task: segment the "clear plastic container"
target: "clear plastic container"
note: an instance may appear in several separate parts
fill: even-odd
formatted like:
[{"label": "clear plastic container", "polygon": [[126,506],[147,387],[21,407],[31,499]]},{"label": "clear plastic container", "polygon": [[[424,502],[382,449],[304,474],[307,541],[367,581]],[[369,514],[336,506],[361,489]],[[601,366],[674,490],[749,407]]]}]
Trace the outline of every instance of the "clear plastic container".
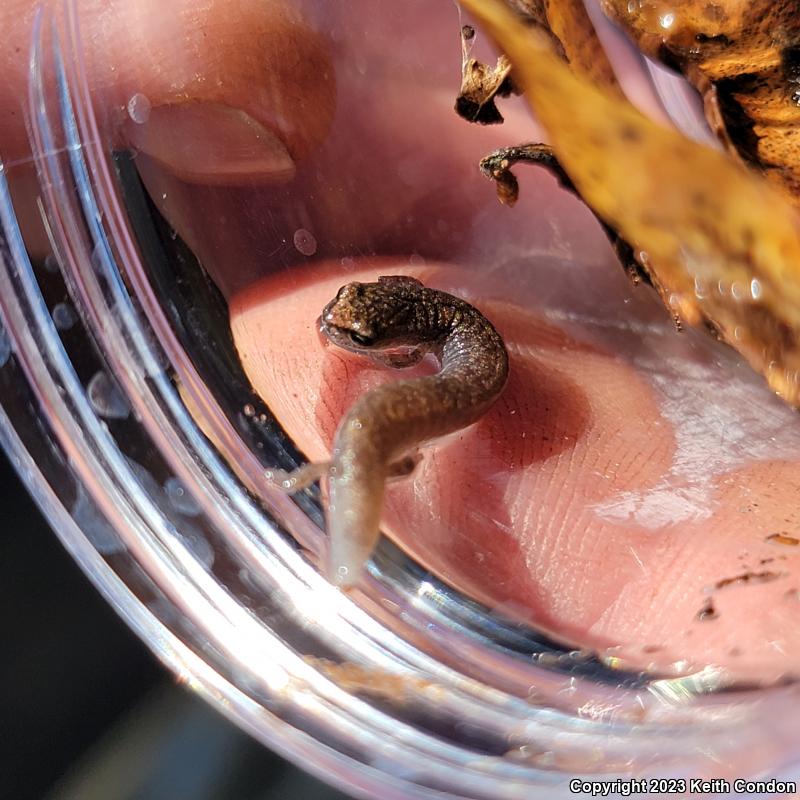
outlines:
[{"label": "clear plastic container", "polygon": [[[18,113],[26,120],[27,143],[1,143],[0,200],[0,437],[24,481],[68,550],[111,604],[176,676],[253,736],[323,779],[361,797],[572,797],[575,780],[799,778],[795,735],[800,696],[792,681],[726,682],[721,665],[688,663],[665,672],[579,641],[581,637],[501,596],[499,575],[488,562],[485,577],[448,562],[450,539],[439,549],[419,543],[419,529],[383,539],[357,591],[342,594],[318,573],[324,546],[319,492],[289,498],[275,491],[264,476],[265,467],[293,468],[304,456],[247,379],[231,338],[227,304],[258,279],[307,282],[317,267],[342,282],[361,267],[436,268],[456,288],[461,274],[474,293],[503,299],[535,280],[542,306],[585,285],[569,268],[605,246],[578,204],[542,175],[522,187],[560,223],[520,232],[476,174],[455,183],[441,176],[486,151],[489,133],[446,149],[452,161],[437,160],[421,147],[392,151],[397,126],[409,122],[449,136],[445,116],[457,84],[459,16],[454,8],[436,9],[451,30],[425,24],[421,4],[354,3],[347,9],[311,3],[251,8],[253,25],[262,17],[284,26],[262,68],[297,75],[306,94],[288,97],[273,86],[276,125],[292,142],[291,159],[273,142],[255,158],[240,125],[231,125],[241,149],[214,181],[198,176],[209,164],[163,165],[176,155],[159,150],[171,130],[180,138],[208,118],[175,118],[138,84],[124,38],[107,19],[81,20],[74,4],[54,5],[20,21],[12,39],[21,41]],[[184,70],[168,64],[165,94],[177,95],[214,76],[192,71],[204,20],[163,9],[151,12],[163,30],[150,42],[156,55],[170,52]],[[652,299],[631,300],[622,275],[598,279],[614,314],[632,314],[629,335]],[[470,218],[464,229],[436,225],[438,202]],[[530,124],[520,106],[507,106],[509,140]],[[333,148],[324,165],[292,172],[315,147]],[[223,102],[210,116],[223,132],[231,120]],[[605,346],[624,350],[622,332],[606,331]],[[316,125],[297,126],[291,114],[310,110]],[[550,319],[567,332],[577,321],[564,312]],[[375,192],[361,217],[352,203],[365,192]],[[699,353],[716,352],[698,336],[688,345]],[[456,60],[439,59],[442,43],[451,41]],[[584,322],[596,301],[589,296],[580,308]],[[418,205],[397,191],[397,174]],[[490,228],[500,237],[485,243],[478,234]],[[244,59],[240,80],[256,67]],[[153,121],[157,136],[137,129]],[[734,369],[734,357],[712,355]],[[335,83],[335,105],[324,105]]]}]

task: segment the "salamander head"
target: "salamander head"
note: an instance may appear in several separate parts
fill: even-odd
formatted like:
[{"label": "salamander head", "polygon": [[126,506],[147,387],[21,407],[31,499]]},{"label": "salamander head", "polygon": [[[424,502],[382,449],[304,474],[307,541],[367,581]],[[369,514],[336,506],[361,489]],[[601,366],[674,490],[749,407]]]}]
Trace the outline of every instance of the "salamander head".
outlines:
[{"label": "salamander head", "polygon": [[366,352],[419,344],[419,332],[415,331],[415,311],[423,299],[424,288],[420,281],[406,276],[384,276],[374,283],[353,282],[342,287],[335,298],[326,305],[320,319],[320,329],[331,342],[345,349],[356,352]]}]

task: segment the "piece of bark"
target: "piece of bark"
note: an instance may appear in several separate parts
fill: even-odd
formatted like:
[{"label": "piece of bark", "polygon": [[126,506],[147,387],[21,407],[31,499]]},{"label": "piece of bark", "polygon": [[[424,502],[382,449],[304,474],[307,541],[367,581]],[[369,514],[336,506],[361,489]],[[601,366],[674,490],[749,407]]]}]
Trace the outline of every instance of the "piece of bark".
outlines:
[{"label": "piece of bark", "polygon": [[791,206],[767,182],[720,153],[683,137],[680,133],[655,123],[618,95],[577,77],[550,46],[547,38],[524,26],[501,0],[461,0],[514,65],[514,79],[548,135],[559,162],[591,209],[634,247],[669,310],[691,324],[711,323],[725,341],[737,349],[783,398],[793,405],[800,405],[800,221]]},{"label": "piece of bark", "polygon": [[[517,164],[530,164],[542,166],[554,175],[561,186],[582,199],[569,176],[564,170],[550,146],[542,143],[532,143],[502,148],[481,159],[480,168],[485,176],[495,181],[498,198],[504,205],[513,206],[518,199],[519,189],[518,181],[511,169]],[[642,282],[651,283],[649,276],[644,266],[638,261],[633,247],[599,216],[595,214],[622,265],[632,282],[637,285]]]}]

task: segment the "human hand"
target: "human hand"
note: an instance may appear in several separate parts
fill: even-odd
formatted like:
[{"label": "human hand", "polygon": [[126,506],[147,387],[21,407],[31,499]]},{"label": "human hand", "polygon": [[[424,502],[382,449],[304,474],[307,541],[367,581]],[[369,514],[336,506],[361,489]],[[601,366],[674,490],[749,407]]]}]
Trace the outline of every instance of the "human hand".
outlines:
[{"label": "human hand", "polygon": [[[510,388],[484,421],[428,454],[414,478],[390,488],[386,531],[447,579],[498,608],[575,643],[624,657],[632,666],[723,663],[738,677],[767,681],[797,669],[800,639],[793,622],[797,600],[798,555],[773,534],[797,535],[797,421],[734,356],[697,334],[677,334],[647,289],[631,290],[588,214],[541,173],[520,174],[523,197],[514,209],[501,208],[474,164],[494,147],[538,137],[529,120],[512,103],[502,128],[473,129],[450,110],[457,81],[459,20],[451,5],[351,3],[345,13],[313,3],[183,3],[164,14],[151,2],[116,7],[86,2],[79,5],[89,78],[110,147],[132,147],[150,194],[231,301],[233,329],[251,380],[310,459],[324,457],[339,418],[357,391],[394,376],[318,346],[313,323],[338,286],[356,277],[408,271],[457,294],[466,292],[496,323],[512,349]],[[33,5],[16,1],[0,13],[12,44],[0,88],[0,148],[22,180],[28,142],[22,120],[26,63],[14,50],[26,53]]]}]

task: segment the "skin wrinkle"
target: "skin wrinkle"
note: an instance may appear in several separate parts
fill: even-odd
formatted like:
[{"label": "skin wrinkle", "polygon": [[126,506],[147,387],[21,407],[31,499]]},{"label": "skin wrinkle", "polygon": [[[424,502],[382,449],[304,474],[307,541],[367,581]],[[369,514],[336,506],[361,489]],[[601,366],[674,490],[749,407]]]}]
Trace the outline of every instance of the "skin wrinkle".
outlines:
[{"label": "skin wrinkle", "polygon": [[[671,557],[663,561],[660,570],[665,580],[655,584],[659,591],[652,604],[651,613],[658,613],[660,609],[684,606],[688,612],[700,610],[706,590],[721,576],[741,574],[743,561],[735,559],[738,551],[735,541],[730,541],[727,548],[731,555],[728,566],[720,565],[716,542],[718,537],[730,540],[729,529],[720,529],[717,523],[704,528],[700,539],[691,540],[705,545],[692,562],[691,568],[697,576],[694,590],[690,590],[683,581],[670,579],[685,572],[687,566],[682,557],[683,548],[679,546],[665,552]],[[726,588],[725,592],[713,593],[713,601],[719,615],[717,628],[703,628],[704,635],[720,638],[720,629],[727,626],[726,618],[742,619],[743,609],[737,612],[735,607],[743,603],[749,607],[758,601],[757,586],[736,585]],[[762,635],[758,649],[763,652],[765,637],[798,639],[792,625],[786,625],[784,600],[769,602],[762,614]],[[791,464],[760,464],[748,472],[771,472],[784,470],[786,477],[797,482]],[[612,627],[625,618],[625,592],[617,604],[618,616],[610,612],[603,620],[604,627]],[[767,523],[749,539],[761,554],[767,552],[768,548],[763,541],[763,532],[772,528]],[[770,480],[763,476],[759,478],[754,475],[742,479],[752,486],[770,486]],[[682,540],[692,536],[692,531],[678,529],[674,532]],[[760,563],[756,553],[751,553],[746,563],[751,566]],[[759,592],[764,599],[773,596],[762,587]],[[681,592],[672,593],[670,586],[681,587]],[[773,513],[773,509],[766,503],[766,514]],[[631,620],[625,620],[630,627]]]},{"label": "skin wrinkle", "polygon": [[[792,452],[792,442],[774,443],[775,435],[793,420],[793,415],[778,403],[768,409],[760,408],[747,433],[740,422],[733,422],[742,417],[742,409],[753,408],[759,391],[735,378],[727,380],[720,388],[719,400],[712,414],[692,401],[691,396],[710,380],[708,367],[696,366],[693,374],[684,368],[680,373],[689,391],[668,396],[662,407],[666,416],[673,421],[678,432],[678,448],[672,468],[665,477],[666,495],[663,486],[649,492],[638,492],[617,497],[611,502],[598,506],[598,513],[622,520],[624,511],[635,516],[643,523],[658,527],[667,511],[673,520],[710,517],[717,504],[714,500],[713,482],[717,475],[749,457],[760,458]],[[668,392],[673,382],[657,377],[656,385]],[[665,505],[673,497],[673,507]],[[732,451],[737,453],[736,459],[731,458]],[[675,374],[680,374],[676,365]]]},{"label": "skin wrinkle", "polygon": [[[691,621],[699,605],[661,609],[660,623],[638,616],[662,581],[691,601],[699,591],[692,583],[703,528],[654,534],[629,525],[601,524],[585,509],[573,508],[597,496],[655,485],[672,461],[676,420],[660,420],[665,393],[651,381],[668,355],[677,353],[685,368],[699,352],[691,335],[676,335],[640,290],[634,295],[610,264],[607,248],[582,222],[576,202],[553,194],[549,180],[531,173],[520,203],[527,206],[496,212],[492,192],[469,169],[483,153],[504,142],[491,141],[491,130],[457,132],[448,125],[449,106],[443,112],[427,94],[418,98],[437,131],[419,115],[408,117],[409,99],[383,82],[375,92],[338,97],[342,116],[321,153],[289,193],[276,191],[266,200],[247,191],[226,194],[227,206],[217,191],[185,194],[186,207],[213,212],[198,228],[213,237],[213,247],[195,248],[225,292],[232,293],[269,269],[293,267],[272,283],[248,290],[251,306],[240,305],[242,295],[232,296],[233,331],[254,384],[292,437],[311,460],[326,458],[336,425],[348,399],[341,385],[325,385],[313,322],[322,306],[344,281],[398,272],[412,250],[430,261],[442,257],[459,265],[433,286],[469,291],[496,311],[514,359],[530,362],[547,392],[552,374],[573,383],[575,392],[590,395],[593,425],[598,428],[562,445],[555,441],[516,440],[531,420],[554,421],[537,401],[541,387],[527,385],[509,425],[510,403],[490,412],[491,435],[503,443],[494,451],[470,435],[427,451],[419,474],[391,485],[383,528],[402,545],[466,592],[483,596],[497,608],[514,609],[515,618],[551,629],[591,648],[667,642],[665,660],[687,655],[699,663],[721,660],[735,640],[747,651],[760,634],[756,621],[768,615],[756,604],[748,618],[727,620],[723,600],[759,587],[733,587],[721,598],[716,650],[705,643],[711,622],[698,629]],[[293,202],[305,202],[321,252],[310,266],[293,249],[283,210]],[[742,572],[740,561],[724,561],[744,526],[730,516],[724,521],[730,535],[707,544],[717,566],[697,580],[709,582]],[[394,164],[398,154],[417,153],[427,178],[413,186],[399,186],[387,164]],[[357,393],[396,377],[365,365],[353,366],[349,386]],[[561,240],[571,242],[570,259],[553,257],[557,235],[535,233],[557,217]],[[486,485],[485,475],[492,475],[492,507],[464,499],[462,488],[479,495]],[[628,588],[613,622],[598,630],[589,627]],[[231,247],[225,237],[244,229],[262,249]],[[344,264],[339,259],[377,251],[401,254],[388,265],[363,257]],[[710,365],[720,375],[741,369],[734,358]],[[283,257],[263,262],[281,237],[289,242]],[[326,185],[336,188],[335,201],[321,207],[316,200]],[[499,301],[511,300],[526,311],[516,320]],[[702,381],[696,388],[697,402],[716,401]],[[650,581],[628,554],[633,545],[651,575]],[[435,220],[447,219],[453,236],[443,239]],[[328,409],[324,419],[315,418],[315,407],[322,396]],[[538,325],[543,307],[562,315]],[[503,133],[503,139],[522,140],[529,130]],[[223,209],[230,225],[209,225]],[[435,268],[414,270],[428,284]],[[769,406],[763,390],[755,395],[759,409]],[[389,9],[364,7],[376,20]],[[739,506],[742,479],[730,489]],[[569,457],[549,450],[557,444],[572,451]],[[605,333],[584,318],[605,320]],[[635,362],[638,353],[649,354],[649,366]],[[445,33],[437,40],[437,52],[446,52]],[[764,543],[764,553],[783,550],[775,543]],[[255,251],[259,263],[248,273],[247,263]],[[415,222],[404,224],[403,215],[413,208]],[[626,642],[628,630],[636,630],[639,642]],[[758,659],[750,659],[743,669],[758,670]],[[375,151],[375,158],[364,164],[363,152]],[[787,498],[777,493],[774,502],[785,507]],[[347,149],[354,135],[363,147]],[[470,478],[463,488],[451,476]],[[386,31],[365,38],[376,44]],[[549,454],[544,463],[535,460],[536,453]]]},{"label": "skin wrinkle", "polygon": [[[553,371],[565,376],[577,372],[577,390],[594,393],[629,392],[628,377],[635,373],[633,392],[639,380],[648,381],[661,370],[665,354],[678,351],[684,364],[665,377],[676,384],[698,350],[687,343],[695,340],[685,334],[677,337],[661,315],[649,313],[654,303],[642,291],[632,296],[621,280],[617,282],[607,276],[617,277],[598,234],[585,223],[575,201],[549,191],[550,181],[534,174],[526,176],[526,195],[532,196],[525,213],[495,213],[493,192],[472,176],[477,157],[508,139],[516,141],[533,135],[527,127],[504,133],[500,142],[490,140],[491,130],[469,131],[462,136],[448,126],[451,103],[438,103],[424,91],[430,65],[420,63],[408,38],[393,35],[398,17],[390,16],[390,25],[383,27],[381,19],[396,12],[383,3],[360,4],[359,11],[371,17],[363,27],[364,39],[345,47],[336,39],[343,61],[336,64],[337,77],[343,77],[338,88],[345,92],[350,81],[344,70],[357,71],[350,54],[373,46],[376,61],[366,61],[371,81],[377,73],[372,67],[402,59],[415,67],[414,94],[405,96],[388,82],[375,81],[372,93],[362,92],[368,81],[362,81],[356,101],[345,104],[341,93],[338,98],[341,125],[337,133],[336,147],[324,147],[318,160],[313,160],[291,195],[276,193],[275,200],[243,190],[234,192],[202,191],[193,186],[180,195],[174,183],[164,186],[170,201],[163,209],[174,223],[177,208],[183,205],[201,217],[196,229],[211,238],[201,246],[179,226],[183,239],[188,241],[227,295],[271,269],[292,265],[291,279],[302,285],[307,279],[323,281],[322,274],[293,268],[302,262],[291,245],[292,227],[285,224],[284,209],[298,197],[307,202],[320,248],[331,247],[317,256],[333,260],[328,271],[340,285],[350,271],[369,268],[371,278],[387,271],[385,264],[379,268],[368,259],[349,260],[349,267],[339,262],[339,257],[384,252],[403,254],[397,261],[405,265],[410,247],[428,259],[444,258],[459,263],[460,271],[441,288],[460,289],[477,281],[476,268],[486,271],[487,281],[472,288],[475,297],[497,297],[485,288],[491,283],[516,291],[514,301],[528,310],[528,321],[547,305],[550,322],[561,324],[570,335],[553,327],[536,327],[533,337],[557,350],[556,339],[569,348]],[[737,556],[742,547],[740,515],[729,515],[719,521],[720,533],[714,539],[703,527],[674,531],[649,532],[611,524],[599,525],[589,512],[576,515],[573,524],[552,519],[548,503],[556,502],[566,472],[577,471],[580,479],[572,487],[571,503],[580,503],[606,485],[590,474],[603,459],[607,465],[612,459],[607,450],[625,453],[616,475],[634,476],[637,462],[643,475],[648,475],[647,459],[638,452],[652,446],[652,459],[659,469],[671,461],[669,432],[678,428],[682,420],[663,420],[663,430],[647,430],[616,443],[607,437],[617,437],[637,414],[650,423],[662,413],[664,392],[653,385],[653,405],[634,403],[623,413],[605,415],[616,424],[584,441],[583,454],[575,441],[567,446],[575,452],[567,459],[563,453],[548,459],[547,470],[531,459],[534,443],[526,437],[516,459],[513,442],[506,438],[502,450],[525,465],[507,474],[496,462],[505,456],[481,451],[469,490],[480,493],[485,488],[484,474],[494,470],[492,481],[500,503],[514,522],[494,531],[490,526],[497,515],[483,508],[464,509],[461,497],[451,489],[449,465],[452,460],[469,461],[472,444],[468,438],[447,443],[448,458],[439,458],[439,448],[426,451],[422,473],[391,485],[393,511],[387,512],[385,529],[411,551],[414,544],[406,541],[409,536],[430,533],[428,523],[442,525],[436,514],[458,526],[463,562],[442,554],[448,543],[434,527],[432,562],[436,562],[435,546],[440,546],[437,570],[469,592],[471,585],[481,585],[495,607],[507,610],[515,618],[553,626],[589,646],[615,646],[629,638],[640,638],[626,643],[633,649],[643,643],[668,643],[667,661],[687,654],[699,663],[722,660],[734,641],[743,647],[743,674],[768,679],[768,673],[750,649],[759,650],[759,638],[781,635],[780,616],[791,605],[776,601],[785,589],[774,589],[780,582],[761,587],[732,587],[718,597],[720,620],[698,626],[691,621],[702,600],[700,585],[743,572]],[[238,327],[238,343],[248,354],[248,371],[259,376],[258,386],[281,421],[311,459],[324,459],[341,409],[340,386],[321,387],[317,338],[305,339],[297,321],[308,317],[310,326],[326,297],[311,298],[293,306],[291,315],[269,304],[269,291],[262,298],[273,317],[270,324],[259,325],[260,334],[251,336]],[[766,500],[782,510],[771,523],[749,531],[752,566],[757,568],[757,552],[772,555],[793,551],[789,547],[757,541],[773,532],[797,533],[798,520],[787,506],[796,495],[796,485],[789,482],[792,464],[755,470],[749,477],[736,471],[728,502],[735,510],[746,494],[742,484],[751,481],[762,507]],[[387,164],[393,165],[399,149],[421,158],[420,174],[426,177],[411,186],[399,186]],[[584,373],[582,357],[590,348],[599,355],[622,352],[621,363],[610,367],[606,388],[596,386],[598,377]],[[620,586],[619,558],[629,561],[627,542],[633,542],[653,578]],[[448,27],[439,20],[416,36],[430,36],[436,47],[429,49],[445,55],[437,60],[447,81],[451,76],[453,62],[447,57]],[[248,37],[249,26],[227,38],[257,64],[270,53],[269,36],[254,45]],[[606,625],[596,630],[588,628],[605,596],[604,592],[617,597],[617,611]],[[730,375],[742,369],[735,359],[722,355],[710,366],[720,375]],[[539,551],[535,532],[551,523],[558,545]],[[350,377],[363,389],[375,384],[377,371],[355,367]],[[763,588],[763,602],[752,601],[745,614],[738,613],[735,598]],[[797,647],[792,656],[792,641],[780,645],[789,655],[788,660],[772,659],[776,673],[799,660]],[[543,412],[531,403],[538,389],[532,386],[526,409],[519,407],[518,418],[536,419]],[[323,394],[331,412],[328,419],[316,421],[312,399]],[[528,588],[543,567],[549,571],[551,588],[540,591],[536,584],[529,592]],[[701,381],[696,388],[698,400],[712,405],[718,400]],[[492,429],[501,439],[512,431],[505,419],[494,418]],[[480,520],[481,529],[488,529],[494,540],[484,542],[480,534],[471,538],[473,518]],[[512,351],[523,359],[537,360],[542,352],[532,346]],[[359,107],[375,118],[373,129],[361,119],[348,124]],[[763,399],[767,393],[758,389],[751,400],[756,410],[773,407]],[[434,121],[435,136],[421,114],[409,117],[410,106],[417,105]],[[445,238],[434,224],[437,217],[447,218],[452,232]],[[559,230],[545,237],[535,232],[540,221],[544,228],[556,220]],[[602,323],[620,333],[617,339],[604,338],[597,330]],[[348,19],[339,22],[339,32],[361,35]],[[350,157],[343,144],[354,139],[365,144]],[[334,187],[335,194],[324,207],[320,198],[326,186]],[[649,365],[636,361],[635,354],[641,350],[650,353]],[[658,625],[640,611],[645,608],[660,613]],[[394,237],[408,212],[417,218]],[[559,238],[568,245],[558,252],[570,258],[553,258]],[[249,237],[240,249],[224,238]],[[663,608],[650,598],[667,589]],[[514,539],[531,524],[533,532],[528,540]],[[372,163],[364,166],[363,151],[376,153]],[[221,52],[211,60],[221,66],[228,56]],[[504,596],[492,594],[495,582],[504,587]],[[430,517],[408,516],[419,509],[426,509]],[[239,12],[228,5],[224,15],[235,18]],[[708,540],[702,553],[697,552],[699,540]],[[245,267],[249,259],[257,262],[250,273]],[[5,74],[9,86],[16,85],[13,75]],[[317,172],[321,175],[316,183],[306,177]],[[550,371],[539,372],[545,382],[549,380]],[[591,348],[582,339],[598,343],[599,347]],[[223,213],[229,224],[217,225]],[[457,516],[462,511],[470,514],[466,521]],[[358,177],[349,184],[341,175]],[[730,387],[719,387],[718,396],[727,392]],[[571,542],[579,528],[584,535]],[[622,305],[622,297],[632,300],[629,306]],[[162,196],[152,183],[154,198]],[[501,539],[504,550],[497,547],[494,539]],[[381,75],[391,76],[393,70],[386,68]],[[657,548],[661,554],[658,560],[651,555]],[[618,487],[631,488],[621,478]],[[427,14],[436,11],[415,5]],[[288,244],[279,244],[288,231]],[[655,538],[659,546],[645,547]],[[387,30],[394,45],[387,46]],[[684,404],[692,402],[688,389]],[[411,18],[415,15],[402,9],[402,14]],[[381,228],[380,238],[374,233],[378,224]],[[506,405],[496,413],[507,415]],[[791,423],[787,421],[781,434],[785,434]],[[15,21],[17,14],[11,12],[7,18]],[[213,28],[209,27],[208,36],[214,40]],[[675,604],[676,599],[686,605],[685,609]],[[254,4],[260,14],[264,4]],[[723,473],[720,480],[729,478],[731,473]],[[697,585],[690,584],[698,572]],[[437,106],[448,106],[442,114]],[[740,443],[729,445],[734,451]],[[475,552],[483,557],[479,564]],[[97,37],[105,43],[108,36]],[[707,574],[699,575],[698,566]],[[410,195],[415,202],[405,202]],[[774,479],[776,486],[766,486]],[[201,54],[208,57],[207,47]],[[129,62],[142,62],[138,57]]]}]

